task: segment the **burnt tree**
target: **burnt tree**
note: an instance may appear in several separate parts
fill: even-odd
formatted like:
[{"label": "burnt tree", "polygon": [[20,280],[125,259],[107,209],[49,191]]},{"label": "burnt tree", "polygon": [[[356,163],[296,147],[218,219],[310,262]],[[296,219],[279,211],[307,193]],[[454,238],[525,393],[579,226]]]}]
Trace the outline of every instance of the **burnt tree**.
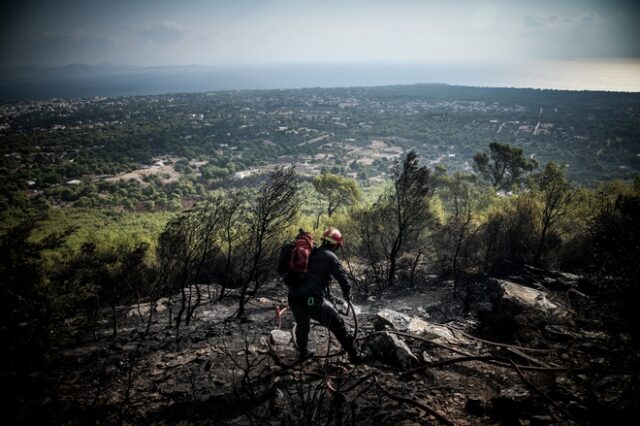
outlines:
[{"label": "burnt tree", "polygon": [[[237,317],[245,318],[245,305],[248,300],[248,296],[257,292],[272,271],[277,255],[282,234],[294,221],[297,215],[301,200],[299,194],[299,187],[295,177],[295,167],[286,168],[280,167],[275,169],[268,179],[249,199],[245,219],[248,235],[244,252],[246,256],[246,264],[241,287]],[[253,290],[249,293],[249,287],[253,283]]]}]

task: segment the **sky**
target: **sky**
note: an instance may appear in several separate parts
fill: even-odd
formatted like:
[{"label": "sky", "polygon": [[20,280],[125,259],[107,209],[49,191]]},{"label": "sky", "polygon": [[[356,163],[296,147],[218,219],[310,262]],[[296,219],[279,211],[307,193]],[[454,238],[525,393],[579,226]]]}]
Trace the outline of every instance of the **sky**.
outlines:
[{"label": "sky", "polygon": [[255,64],[322,63],[480,62],[549,59],[571,59],[604,60],[612,58],[640,59],[640,1],[606,0],[351,0],[155,0],[45,0],[4,1],[0,7],[0,66],[62,66],[73,63],[148,66],[181,65],[232,65]]}]

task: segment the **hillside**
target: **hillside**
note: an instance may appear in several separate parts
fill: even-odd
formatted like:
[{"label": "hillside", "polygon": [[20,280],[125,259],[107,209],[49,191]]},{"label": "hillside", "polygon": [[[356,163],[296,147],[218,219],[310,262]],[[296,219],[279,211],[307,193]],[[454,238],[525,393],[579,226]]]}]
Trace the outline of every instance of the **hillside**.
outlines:
[{"label": "hillside", "polygon": [[[0,181],[0,339],[7,349],[0,377],[7,398],[1,402],[13,423],[192,424],[423,424],[600,424],[605,420],[619,423],[638,416],[638,392],[640,189],[637,118],[640,99],[635,94],[579,93],[418,85],[370,88],[227,92],[140,97],[62,100],[1,105]],[[339,256],[355,289],[359,349],[366,358],[364,365],[350,365],[320,326],[312,329],[317,358],[292,367],[296,352],[286,294],[276,270],[283,244],[305,229],[319,242],[328,227],[338,228],[345,238]],[[355,318],[346,319],[355,331]]]},{"label": "hillside", "polygon": [[[513,424],[598,424],[602,421],[631,424],[638,418],[637,350],[626,333],[613,333],[609,327],[616,322],[607,310],[592,314],[598,299],[582,277],[533,270],[510,281],[480,280],[473,285],[480,294],[467,314],[452,296],[453,283],[433,280],[413,290],[386,292],[375,296],[359,293],[356,299],[359,323],[358,343],[369,356],[364,365],[349,365],[334,343],[330,346],[324,328],[313,327],[311,344],[321,356],[328,351],[337,355],[315,358],[300,365],[287,367],[295,358],[294,343],[290,341],[293,317],[285,311],[279,328],[275,308],[285,306],[286,289],[276,282],[248,306],[249,323],[231,320],[236,305],[228,298],[218,301],[215,288],[201,287],[207,300],[198,308],[192,323],[184,328],[178,341],[171,322],[179,295],[149,303],[118,307],[118,336],[113,338],[109,311],[104,312],[95,336],[75,328],[76,320],[68,319],[57,353],[49,359],[46,370],[33,373],[30,383],[55,382],[57,387],[33,400],[22,400],[17,408],[23,421],[64,423],[187,424],[343,424]],[[526,291],[545,296],[545,301],[527,302]],[[486,291],[499,285],[508,285],[501,295]],[[389,335],[376,330],[399,331],[393,340],[387,340]],[[500,324],[488,319],[500,314]],[[497,344],[474,335],[502,341]],[[527,284],[520,288],[514,281]]]}]

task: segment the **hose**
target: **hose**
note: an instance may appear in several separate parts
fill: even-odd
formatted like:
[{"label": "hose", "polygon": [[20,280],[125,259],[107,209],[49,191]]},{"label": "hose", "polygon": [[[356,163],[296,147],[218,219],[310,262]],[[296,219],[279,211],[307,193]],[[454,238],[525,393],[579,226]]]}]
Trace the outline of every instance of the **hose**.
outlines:
[{"label": "hose", "polygon": [[352,339],[352,343],[354,343],[356,339],[358,331],[358,322],[356,313],[350,298],[347,298],[347,300],[348,308],[351,310],[354,322],[354,333]]}]

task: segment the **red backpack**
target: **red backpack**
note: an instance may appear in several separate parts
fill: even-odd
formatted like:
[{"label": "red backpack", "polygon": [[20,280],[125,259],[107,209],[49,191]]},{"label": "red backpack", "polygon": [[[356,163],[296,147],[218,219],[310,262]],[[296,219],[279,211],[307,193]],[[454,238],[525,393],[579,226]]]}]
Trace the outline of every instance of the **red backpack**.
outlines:
[{"label": "red backpack", "polygon": [[287,243],[282,247],[278,264],[278,273],[280,273],[285,283],[289,286],[296,286],[301,284],[304,279],[305,275],[308,271],[309,262],[314,246],[314,241],[311,234],[301,229],[299,234],[291,243]]}]

